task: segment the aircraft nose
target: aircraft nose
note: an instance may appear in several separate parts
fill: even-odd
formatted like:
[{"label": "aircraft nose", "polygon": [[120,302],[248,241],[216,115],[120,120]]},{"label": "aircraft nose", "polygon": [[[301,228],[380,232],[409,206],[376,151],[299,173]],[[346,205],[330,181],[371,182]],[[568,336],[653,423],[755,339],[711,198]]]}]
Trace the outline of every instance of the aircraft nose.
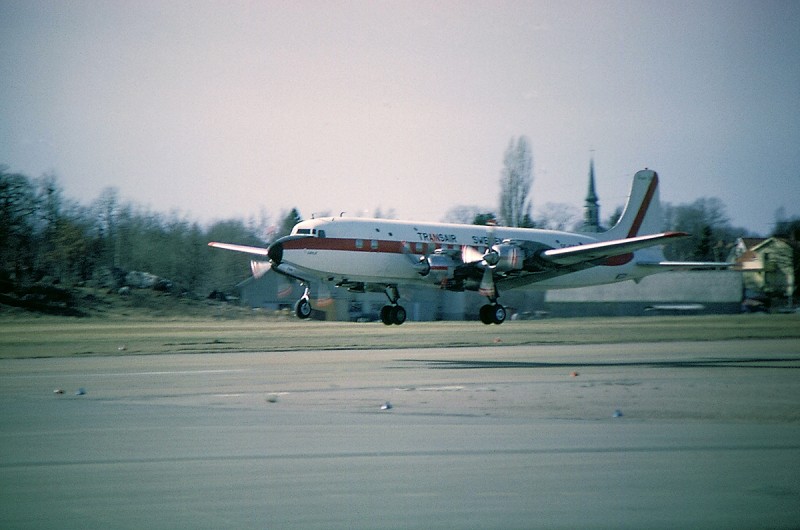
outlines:
[{"label": "aircraft nose", "polygon": [[276,242],[268,247],[267,252],[268,257],[274,265],[278,265],[281,263],[283,255],[283,246],[281,242]]}]

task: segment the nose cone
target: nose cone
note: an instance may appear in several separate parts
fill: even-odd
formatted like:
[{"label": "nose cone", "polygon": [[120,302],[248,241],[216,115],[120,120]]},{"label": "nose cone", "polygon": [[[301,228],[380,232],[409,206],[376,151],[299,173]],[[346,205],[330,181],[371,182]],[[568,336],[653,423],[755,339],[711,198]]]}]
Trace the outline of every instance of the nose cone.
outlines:
[{"label": "nose cone", "polygon": [[278,265],[281,263],[283,256],[283,244],[279,241],[269,246],[267,250],[267,255],[270,260],[274,265]]}]

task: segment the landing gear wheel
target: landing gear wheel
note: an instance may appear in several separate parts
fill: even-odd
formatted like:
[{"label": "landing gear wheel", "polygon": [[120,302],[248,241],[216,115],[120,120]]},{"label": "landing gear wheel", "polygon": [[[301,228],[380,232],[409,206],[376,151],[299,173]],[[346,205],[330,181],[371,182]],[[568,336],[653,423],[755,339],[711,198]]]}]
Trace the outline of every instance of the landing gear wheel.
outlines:
[{"label": "landing gear wheel", "polygon": [[391,311],[391,315],[393,323],[397,325],[402,325],[405,321],[407,316],[406,311],[402,306],[398,305],[392,307]]},{"label": "landing gear wheel", "polygon": [[487,304],[480,308],[480,318],[483,323],[488,325],[491,324],[500,324],[504,322],[506,318],[506,310],[501,304]]},{"label": "landing gear wheel", "polygon": [[295,312],[297,317],[301,319],[306,319],[310,317],[312,310],[311,304],[307,298],[302,298],[296,302],[295,307]]},{"label": "landing gear wheel", "polygon": [[480,319],[484,324],[488,325],[493,323],[493,320],[491,316],[492,305],[487,304],[480,307]]},{"label": "landing gear wheel", "polygon": [[494,304],[492,313],[493,323],[498,325],[503,323],[506,318],[506,311],[504,307],[499,304]]},{"label": "landing gear wheel", "polygon": [[386,325],[391,325],[393,324],[400,325],[405,322],[407,315],[406,311],[401,305],[387,305],[382,307],[381,312],[381,320]]},{"label": "landing gear wheel", "polygon": [[391,310],[392,312],[392,306],[387,305],[382,307],[381,312],[381,320],[386,326],[391,325],[394,323],[392,319]]}]

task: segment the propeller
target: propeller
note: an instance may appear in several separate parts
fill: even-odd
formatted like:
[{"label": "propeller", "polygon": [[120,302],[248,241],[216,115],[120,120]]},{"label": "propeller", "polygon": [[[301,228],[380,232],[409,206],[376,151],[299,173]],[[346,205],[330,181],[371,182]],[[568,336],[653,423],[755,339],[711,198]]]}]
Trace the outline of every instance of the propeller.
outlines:
[{"label": "propeller", "polygon": [[494,246],[496,242],[495,237],[496,222],[493,218],[487,221],[488,231],[488,244],[487,249],[482,259],[490,266],[495,266],[499,261],[500,257]]},{"label": "propeller", "polygon": [[491,267],[488,266],[484,268],[483,276],[480,283],[478,292],[482,295],[486,296],[492,300],[496,299],[496,290],[494,281],[493,272]]},{"label": "propeller", "polygon": [[251,260],[250,265],[252,274],[255,279],[258,279],[271,270],[272,265],[271,262],[267,262],[254,260]]},{"label": "propeller", "polygon": [[251,260],[251,271],[255,279],[258,279],[271,270],[273,266],[279,266],[283,257],[283,249],[282,238],[269,245],[265,252],[270,261],[265,261]]},{"label": "propeller", "polygon": [[474,263],[483,261],[484,254],[474,247],[468,246],[466,245],[462,247],[462,254],[461,258],[463,263]]},{"label": "propeller", "polygon": [[257,279],[261,277],[271,269],[273,265],[278,265],[282,258],[283,249],[279,241],[267,248],[216,242],[210,242],[207,244],[211,247],[224,249],[237,252],[241,252],[261,256],[267,256],[270,261],[251,260],[250,264],[253,276]]},{"label": "propeller", "polygon": [[427,245],[424,247],[422,256],[413,253],[408,242],[403,242],[401,245],[401,251],[415,270],[422,276],[426,276],[430,271],[430,264],[428,260],[429,252]]},{"label": "propeller", "polygon": [[487,244],[486,249],[483,253],[477,248],[470,246],[464,246],[462,249],[462,261],[465,263],[470,263],[483,262],[484,265],[492,266],[496,265],[499,260],[499,256],[493,247],[495,243],[495,234],[496,222],[493,218],[486,222],[487,229]]},{"label": "propeller", "polygon": [[496,298],[496,289],[494,279],[493,271],[500,259],[498,252],[494,248],[496,223],[493,218],[487,222],[487,245],[486,250],[482,253],[476,248],[468,246],[463,247],[462,252],[462,261],[465,263],[477,263],[484,268],[478,292],[482,295],[486,296],[492,300]]}]

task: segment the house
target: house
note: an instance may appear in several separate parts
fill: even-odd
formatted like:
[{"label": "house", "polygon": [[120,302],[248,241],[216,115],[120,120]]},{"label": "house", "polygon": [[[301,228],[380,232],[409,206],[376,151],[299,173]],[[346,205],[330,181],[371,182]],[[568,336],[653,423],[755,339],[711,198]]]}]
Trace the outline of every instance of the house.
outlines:
[{"label": "house", "polygon": [[796,278],[798,267],[800,263],[800,246],[797,241],[790,240],[777,237],[767,238],[739,238],[729,256],[729,261],[735,261],[737,270],[742,273],[746,299],[766,301],[785,298],[789,307],[793,306],[796,287]]}]

